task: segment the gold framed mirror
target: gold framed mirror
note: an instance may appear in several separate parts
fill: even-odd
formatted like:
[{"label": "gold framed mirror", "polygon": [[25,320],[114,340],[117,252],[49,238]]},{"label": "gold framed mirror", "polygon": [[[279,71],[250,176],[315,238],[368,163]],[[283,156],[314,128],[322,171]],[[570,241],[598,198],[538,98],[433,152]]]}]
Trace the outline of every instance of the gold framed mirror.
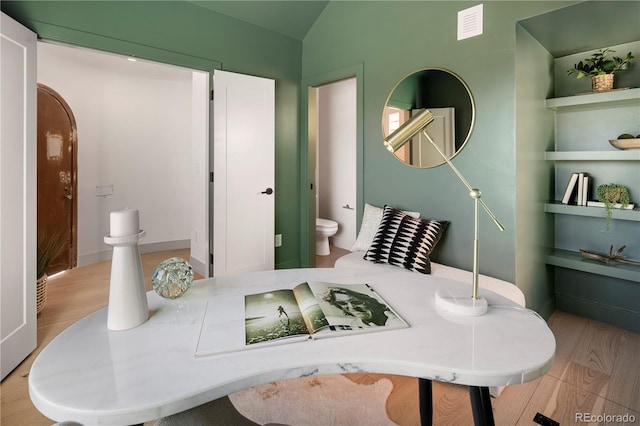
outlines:
[{"label": "gold framed mirror", "polygon": [[[469,87],[458,75],[446,69],[440,68],[424,68],[413,72],[405,77],[394,86],[386,100],[382,118],[383,140],[420,110],[427,109],[432,112],[434,119],[425,130],[446,156],[451,159],[461,151],[469,140],[475,121],[475,103]],[[422,134],[418,134],[409,142],[393,153],[396,158],[408,165],[421,168],[437,167],[446,161]]]}]

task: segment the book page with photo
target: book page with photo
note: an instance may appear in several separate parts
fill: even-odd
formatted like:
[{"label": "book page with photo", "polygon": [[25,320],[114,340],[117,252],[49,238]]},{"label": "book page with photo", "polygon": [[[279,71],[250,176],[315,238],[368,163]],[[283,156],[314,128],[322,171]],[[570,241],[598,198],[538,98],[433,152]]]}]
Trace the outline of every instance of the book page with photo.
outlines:
[{"label": "book page with photo", "polygon": [[[317,301],[319,309],[325,314],[327,325],[321,328],[328,328],[327,332],[344,331],[363,331],[383,327],[389,328],[407,327],[406,322],[367,284],[341,284],[326,282],[309,282],[307,286],[303,285],[296,287],[294,291],[300,303],[304,300],[312,298]],[[304,296],[300,295],[300,289],[311,293]],[[321,330],[315,329],[316,333]]]},{"label": "book page with photo", "polygon": [[212,300],[208,302],[196,351],[196,357],[311,339],[312,338],[334,336],[409,327],[407,323],[367,284],[345,284],[326,282],[304,282],[291,289],[281,289],[247,295]]}]

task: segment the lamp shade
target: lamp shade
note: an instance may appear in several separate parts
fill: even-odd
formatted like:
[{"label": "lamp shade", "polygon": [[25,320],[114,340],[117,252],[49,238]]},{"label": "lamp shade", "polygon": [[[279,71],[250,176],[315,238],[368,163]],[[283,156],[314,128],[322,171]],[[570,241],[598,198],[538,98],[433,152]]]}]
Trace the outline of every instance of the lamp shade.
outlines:
[{"label": "lamp shade", "polygon": [[384,144],[390,152],[394,152],[410,140],[434,120],[433,114],[428,109],[424,109],[412,116],[412,118],[404,123],[395,131],[386,138],[384,140]]}]

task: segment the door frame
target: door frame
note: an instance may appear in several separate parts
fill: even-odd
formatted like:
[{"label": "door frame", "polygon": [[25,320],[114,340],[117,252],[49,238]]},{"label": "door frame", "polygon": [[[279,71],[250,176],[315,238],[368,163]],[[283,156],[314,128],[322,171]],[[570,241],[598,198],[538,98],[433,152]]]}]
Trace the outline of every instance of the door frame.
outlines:
[{"label": "door frame", "polygon": [[301,83],[301,161],[301,183],[300,192],[301,206],[300,259],[302,267],[315,267],[315,179],[314,174],[316,153],[314,149],[315,143],[309,136],[309,129],[315,125],[309,119],[309,115],[312,111],[309,107],[310,98],[309,93],[310,89],[342,80],[355,77],[356,81],[356,216],[356,229],[360,229],[364,200],[363,158],[364,150],[364,102],[363,77],[364,63],[360,63],[304,79]]},{"label": "door frame", "polygon": [[37,83],[37,91],[41,90],[54,98],[61,104],[70,120],[72,129],[72,133],[70,142],[72,149],[72,159],[71,157],[72,167],[71,173],[72,179],[72,185],[71,236],[69,251],[69,269],[77,267],[77,242],[78,206],[77,202],[78,198],[78,162],[77,151],[78,147],[77,124],[72,110],[63,97],[50,87],[41,83]]}]

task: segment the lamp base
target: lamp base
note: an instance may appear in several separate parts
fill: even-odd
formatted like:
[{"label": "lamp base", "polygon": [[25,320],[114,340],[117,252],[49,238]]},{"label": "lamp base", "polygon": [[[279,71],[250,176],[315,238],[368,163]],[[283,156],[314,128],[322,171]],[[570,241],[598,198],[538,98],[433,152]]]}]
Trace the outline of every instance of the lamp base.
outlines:
[{"label": "lamp base", "polygon": [[441,289],[436,291],[436,306],[442,309],[457,315],[468,316],[480,316],[486,314],[488,307],[487,300],[481,297],[474,299],[470,296],[468,290],[459,290]]}]

